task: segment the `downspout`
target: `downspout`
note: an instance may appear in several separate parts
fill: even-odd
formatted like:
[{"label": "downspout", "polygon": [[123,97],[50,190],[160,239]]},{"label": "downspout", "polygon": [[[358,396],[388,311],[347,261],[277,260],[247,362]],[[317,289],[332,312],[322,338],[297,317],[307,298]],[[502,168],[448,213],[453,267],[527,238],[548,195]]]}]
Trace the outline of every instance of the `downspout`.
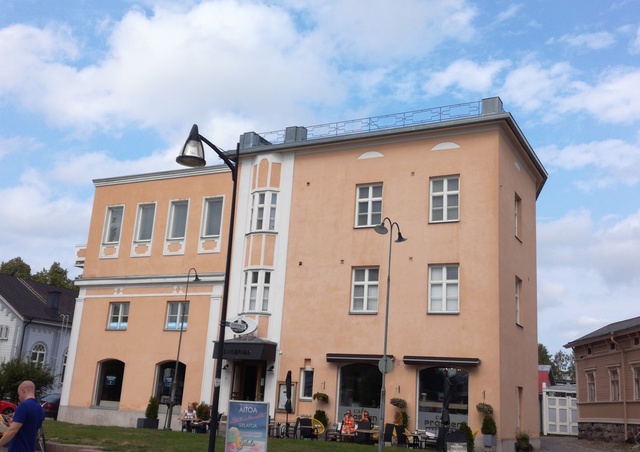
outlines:
[{"label": "downspout", "polygon": [[26,332],[26,328],[33,320],[33,318],[30,318],[27,323],[23,325],[23,328],[21,340],[19,352],[18,357],[19,355],[20,360],[22,360],[22,356],[24,341],[25,334]]},{"label": "downspout", "polygon": [[621,357],[621,380],[621,390],[623,406],[623,415],[624,437],[624,441],[627,442],[628,438],[628,434],[627,430],[628,426],[627,404],[626,393],[626,375],[625,356],[623,348],[617,343],[612,334],[610,340],[620,349]]}]

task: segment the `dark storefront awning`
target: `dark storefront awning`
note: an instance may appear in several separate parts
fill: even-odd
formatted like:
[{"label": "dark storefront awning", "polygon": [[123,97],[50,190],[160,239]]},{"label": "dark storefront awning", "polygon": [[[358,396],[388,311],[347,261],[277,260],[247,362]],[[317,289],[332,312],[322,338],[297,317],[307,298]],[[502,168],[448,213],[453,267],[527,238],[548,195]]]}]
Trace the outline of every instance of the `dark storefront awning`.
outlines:
[{"label": "dark storefront awning", "polygon": [[[327,362],[350,363],[358,362],[376,364],[382,359],[383,355],[379,354],[360,354],[338,353],[327,353],[326,356]],[[394,359],[394,355],[387,355],[389,358]]]},{"label": "dark storefront awning", "polygon": [[[223,358],[227,360],[260,360],[274,362],[276,357],[276,351],[277,343],[256,337],[246,337],[244,338],[232,339],[224,341]],[[218,342],[214,340],[214,347],[213,358],[217,358],[218,348]]]},{"label": "dark storefront awning", "polygon": [[469,367],[477,367],[480,362],[480,358],[469,358],[447,357],[417,356],[410,356],[404,355],[403,360],[404,364],[409,365],[427,365],[435,367],[456,367],[460,368]]}]

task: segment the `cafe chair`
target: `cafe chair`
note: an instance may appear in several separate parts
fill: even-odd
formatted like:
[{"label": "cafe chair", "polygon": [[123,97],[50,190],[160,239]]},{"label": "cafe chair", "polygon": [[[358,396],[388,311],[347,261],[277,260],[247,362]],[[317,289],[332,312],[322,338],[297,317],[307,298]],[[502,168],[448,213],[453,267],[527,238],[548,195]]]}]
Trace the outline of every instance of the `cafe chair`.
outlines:
[{"label": "cafe chair", "polygon": [[339,423],[334,423],[331,427],[326,430],[325,441],[339,441],[341,440],[341,436],[342,422],[337,422]]},{"label": "cafe chair", "polygon": [[318,439],[319,434],[318,433],[317,427],[315,427],[312,418],[300,418],[299,426],[300,436],[303,439]]}]

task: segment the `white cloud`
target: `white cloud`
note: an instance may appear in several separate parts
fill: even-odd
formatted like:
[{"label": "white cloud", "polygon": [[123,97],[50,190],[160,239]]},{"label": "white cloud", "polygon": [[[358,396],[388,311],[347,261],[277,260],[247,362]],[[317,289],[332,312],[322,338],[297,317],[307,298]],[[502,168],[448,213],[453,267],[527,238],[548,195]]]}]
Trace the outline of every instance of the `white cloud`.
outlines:
[{"label": "white cloud", "polygon": [[496,18],[497,23],[503,22],[516,16],[518,12],[522,10],[524,4],[513,4],[509,5],[507,9],[499,13]]},{"label": "white cloud", "polygon": [[640,68],[632,68],[620,67],[608,70],[601,75],[599,80],[593,85],[581,81],[572,83],[574,93],[563,99],[559,100],[558,104],[559,112],[564,113],[584,110],[602,122],[628,124],[640,120],[640,90],[637,89],[640,84]]},{"label": "white cloud", "polygon": [[501,95],[504,99],[508,99],[510,104],[519,105],[524,111],[530,111],[548,108],[549,104],[555,101],[555,97],[563,90],[571,78],[573,70],[568,63],[560,62],[544,68],[541,63],[533,61],[526,61],[506,75],[504,84],[500,90]]},{"label": "white cloud", "polygon": [[25,153],[26,150],[33,150],[41,148],[42,144],[38,142],[35,138],[31,137],[16,136],[12,137],[4,137],[0,136],[0,161],[5,156],[14,153]]},{"label": "white cloud", "polygon": [[483,95],[489,95],[493,89],[496,77],[499,72],[509,65],[509,61],[503,60],[491,61],[481,64],[465,59],[452,62],[444,71],[431,74],[428,79],[423,85],[423,89],[430,95],[439,95],[453,88],[469,92],[480,93]]},{"label": "white cloud", "polygon": [[567,146],[560,148],[554,145],[540,148],[536,151],[538,155],[548,168],[552,169],[557,168],[572,171],[585,168],[595,169],[597,174],[589,174],[588,179],[576,178],[576,185],[583,189],[591,189],[608,187],[623,184],[628,186],[637,184],[640,180],[640,143],[628,143],[620,139],[605,140]]},{"label": "white cloud", "polygon": [[613,46],[616,42],[615,36],[609,32],[604,31],[599,32],[576,34],[566,34],[554,40],[550,40],[549,42],[555,42],[555,41],[568,44],[573,47],[582,47],[594,50],[599,50]]},{"label": "white cloud", "polygon": [[630,42],[629,48],[629,52],[633,55],[635,55],[640,54],[640,26],[638,26],[636,30],[634,39]]}]

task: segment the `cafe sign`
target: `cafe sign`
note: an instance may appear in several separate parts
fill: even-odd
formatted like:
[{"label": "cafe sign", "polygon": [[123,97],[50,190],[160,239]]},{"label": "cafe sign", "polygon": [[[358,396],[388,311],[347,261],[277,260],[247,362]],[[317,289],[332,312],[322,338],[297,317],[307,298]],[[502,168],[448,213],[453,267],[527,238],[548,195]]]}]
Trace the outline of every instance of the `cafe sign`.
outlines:
[{"label": "cafe sign", "polygon": [[252,319],[242,316],[238,316],[231,319],[227,320],[226,324],[235,334],[240,335],[249,334],[253,332],[257,329],[258,325],[256,321]]}]

